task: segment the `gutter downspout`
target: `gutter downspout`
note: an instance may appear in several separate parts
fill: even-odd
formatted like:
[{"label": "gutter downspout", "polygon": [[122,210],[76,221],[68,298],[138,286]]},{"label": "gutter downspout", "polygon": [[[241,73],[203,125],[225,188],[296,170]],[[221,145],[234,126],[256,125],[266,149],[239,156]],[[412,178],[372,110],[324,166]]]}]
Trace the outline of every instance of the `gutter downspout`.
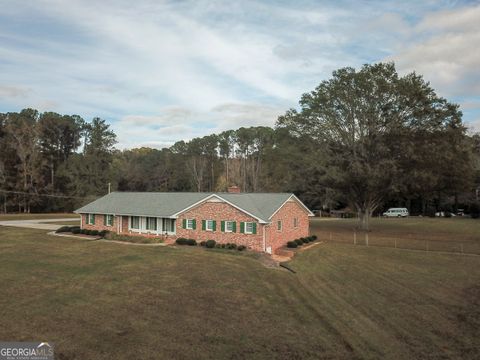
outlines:
[{"label": "gutter downspout", "polygon": [[263,252],[266,252],[266,228],[267,224],[264,224],[262,228],[263,228]]}]

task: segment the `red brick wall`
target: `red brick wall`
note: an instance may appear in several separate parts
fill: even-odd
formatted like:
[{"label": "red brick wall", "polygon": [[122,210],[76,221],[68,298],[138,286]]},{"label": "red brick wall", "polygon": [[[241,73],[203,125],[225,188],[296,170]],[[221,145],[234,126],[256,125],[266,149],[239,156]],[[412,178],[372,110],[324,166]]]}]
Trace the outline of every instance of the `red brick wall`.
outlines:
[{"label": "red brick wall", "polygon": [[95,214],[95,223],[96,224],[92,225],[87,224],[86,219],[86,214],[81,214],[81,224],[83,229],[96,230],[100,231],[103,230],[113,231],[116,232],[117,228],[117,223],[118,219],[115,215],[114,218],[113,226],[105,226],[104,223],[104,215],[100,214]]},{"label": "red brick wall", "polygon": [[[193,238],[199,241],[212,239],[220,243],[233,243],[246,246],[251,249],[258,251],[263,251],[263,225],[258,223],[258,221],[250,216],[226,203],[220,202],[206,202],[186,212],[181,214],[177,220],[177,237]],[[244,234],[240,233],[240,222],[257,222],[256,234]],[[236,221],[236,232],[227,233],[221,231],[221,221]],[[202,230],[202,220],[216,220],[216,232]],[[196,230],[182,229],[183,219],[196,219]]]},{"label": "red brick wall", "polygon": [[[265,239],[267,247],[271,247],[273,252],[278,248],[284,246],[288,241],[309,235],[309,218],[304,208],[295,201],[285,203],[285,205],[273,216],[271,225],[262,225],[255,219],[226,203],[220,202],[206,202],[180,215],[176,223],[176,235],[170,235],[164,240],[169,244],[179,237],[192,238],[198,241],[213,239],[219,243],[234,243],[238,245],[244,245],[253,250],[264,251],[263,238],[263,232],[265,228]],[[81,214],[82,227],[86,229],[105,230],[117,232],[117,223],[121,218],[115,215],[113,227],[105,226],[103,215],[95,215],[95,225],[86,225],[86,214]],[[240,234],[240,222],[257,222],[256,234]],[[121,232],[125,234],[158,237],[154,234],[141,234],[128,231],[128,216],[122,216]],[[221,221],[236,221],[236,233],[221,232]],[[202,230],[202,220],[217,220],[216,232]],[[196,219],[196,230],[190,230],[182,228],[183,219]],[[282,220],[282,231],[277,230],[277,220]],[[294,217],[298,218],[298,227],[294,229],[293,222]]]},{"label": "red brick wall", "polygon": [[[272,218],[272,223],[266,227],[266,241],[267,247],[271,247],[273,253],[278,248],[286,245],[287,241],[293,240],[301,237],[305,237],[309,235],[309,218],[307,213],[302,206],[294,200],[286,203]],[[277,223],[280,219],[282,222],[282,231],[277,230]],[[298,218],[298,227],[294,228],[294,217]]]}]

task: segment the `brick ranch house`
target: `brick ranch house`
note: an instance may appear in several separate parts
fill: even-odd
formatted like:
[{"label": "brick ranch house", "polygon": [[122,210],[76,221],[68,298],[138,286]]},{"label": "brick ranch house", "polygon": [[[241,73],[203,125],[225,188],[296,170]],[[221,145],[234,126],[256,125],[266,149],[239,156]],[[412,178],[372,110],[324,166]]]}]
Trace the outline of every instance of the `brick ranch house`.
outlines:
[{"label": "brick ranch house", "polygon": [[309,235],[309,217],[314,215],[294,194],[284,193],[240,193],[237,187],[230,187],[228,193],[113,192],[75,211],[81,215],[81,227],[86,229],[107,230],[120,234],[162,237],[169,243],[180,237],[192,238],[198,241],[212,239],[220,243],[234,243],[238,245],[244,245],[253,250],[262,252],[271,253],[291,240]]}]

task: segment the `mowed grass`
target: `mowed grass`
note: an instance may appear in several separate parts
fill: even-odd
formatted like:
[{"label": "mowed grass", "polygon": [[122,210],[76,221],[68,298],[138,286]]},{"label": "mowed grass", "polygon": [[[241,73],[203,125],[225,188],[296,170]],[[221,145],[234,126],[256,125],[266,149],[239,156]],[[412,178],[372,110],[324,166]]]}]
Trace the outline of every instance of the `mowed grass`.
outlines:
[{"label": "mowed grass", "polygon": [[197,247],[140,247],[50,236],[39,230],[0,227],[0,282],[2,286],[0,339],[7,341],[46,341],[54,343],[58,359],[265,359],[374,358],[378,359],[449,358],[474,359],[480,357],[480,257],[442,254],[336,244],[320,244],[298,254],[289,265],[298,273],[266,268],[250,253],[210,251]]},{"label": "mowed grass", "polygon": [[51,222],[49,221],[45,223],[52,224],[66,226],[80,226],[80,220],[75,220],[77,221],[54,221]]},{"label": "mowed grass", "polygon": [[[368,235],[370,245],[394,247],[434,251],[461,252],[480,254],[480,220],[462,217],[450,218],[432,218],[411,217],[407,218],[371,218],[371,230]],[[344,219],[312,218],[310,225],[310,232],[317,235],[322,240],[348,243],[352,244],[356,238],[357,244],[362,245],[366,243],[364,231],[359,230],[359,219]]]},{"label": "mowed grass", "polygon": [[66,218],[79,219],[80,217],[78,214],[68,213],[22,213],[20,214],[0,214],[0,221],[23,220],[31,220],[35,219],[44,220],[51,219]]}]

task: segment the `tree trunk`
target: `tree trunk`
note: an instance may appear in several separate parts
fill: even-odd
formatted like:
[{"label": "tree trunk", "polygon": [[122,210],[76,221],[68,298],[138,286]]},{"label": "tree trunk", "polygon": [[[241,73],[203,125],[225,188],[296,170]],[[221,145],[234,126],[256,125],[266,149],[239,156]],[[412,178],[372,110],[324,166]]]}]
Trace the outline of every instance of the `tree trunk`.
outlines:
[{"label": "tree trunk", "polygon": [[365,210],[360,210],[359,213],[361,228],[361,229],[365,231],[369,231],[369,224],[370,216],[369,211]]}]

